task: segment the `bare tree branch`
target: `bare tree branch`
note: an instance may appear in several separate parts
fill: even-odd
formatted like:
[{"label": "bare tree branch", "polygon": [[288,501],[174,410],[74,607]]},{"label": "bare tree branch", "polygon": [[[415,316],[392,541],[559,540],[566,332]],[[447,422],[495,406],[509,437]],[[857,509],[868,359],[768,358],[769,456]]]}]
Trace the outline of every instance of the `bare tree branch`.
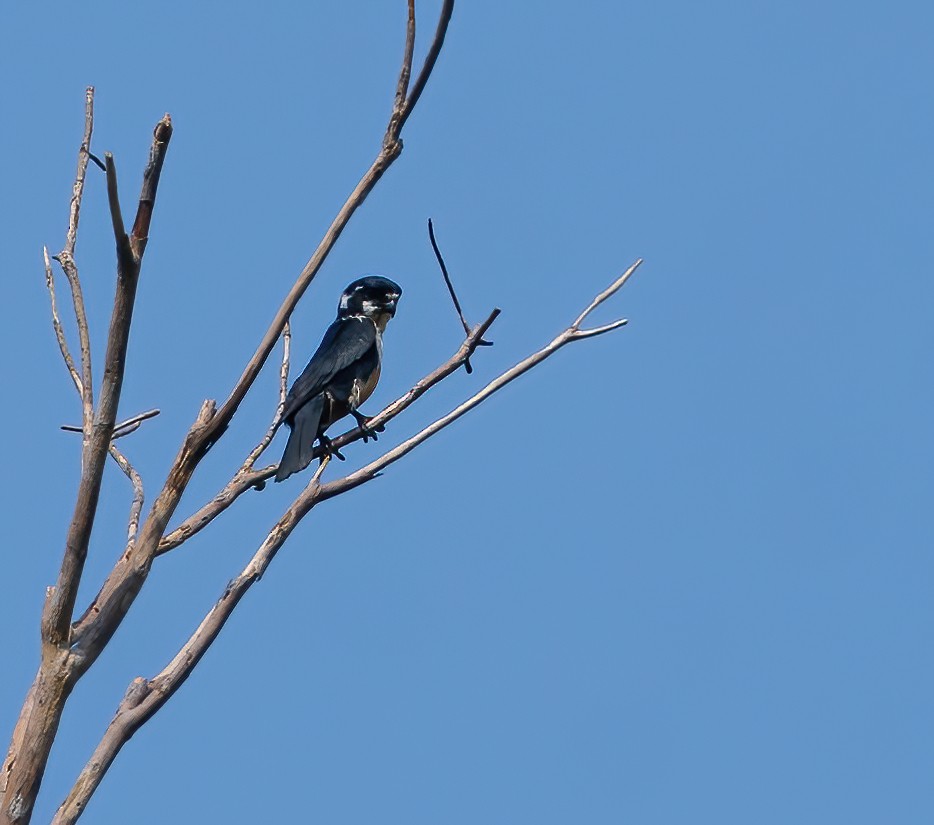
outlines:
[{"label": "bare tree branch", "polygon": [[68,253],[73,256],[75,253],[79,220],[88,160],[91,156],[90,147],[93,130],[94,97],[95,89],[90,86],[86,88],[85,105],[85,125],[84,132],[78,155],[77,168],[70,207],[69,222],[64,249]]},{"label": "bare tree branch", "polygon": [[[80,397],[83,397],[83,384],[82,379],[77,370],[68,346],[63,327],[58,313],[54,281],[54,275],[47,247],[43,247],[43,251],[46,280],[46,285],[49,292],[53,327],[60,350],[67,368]],[[73,431],[84,432],[83,427],[76,427]]]},{"label": "bare tree branch", "polygon": [[84,428],[83,449],[87,450],[93,416],[93,391],[90,338],[81,285],[74,259],[79,221],[94,121],[94,87],[87,87],[85,99],[85,123],[84,132],[78,155],[76,172],[69,212],[69,221],[64,248],[58,257],[70,285],[79,338],[82,367],[82,401]]},{"label": "bare tree branch", "polygon": [[[128,519],[127,538],[127,547],[130,548],[134,544],[138,530],[140,515],[144,501],[144,492],[142,480],[139,474],[117,447],[112,442],[109,447],[109,452],[111,456],[130,481],[133,488],[133,497]],[[136,427],[140,426],[137,421]]]},{"label": "bare tree branch", "polygon": [[[428,223],[429,239],[444,280],[447,287],[456,311],[466,334],[470,335],[470,328],[465,318],[439,247],[435,237],[432,219],[428,218]],[[469,358],[464,361],[465,370],[468,374],[472,374],[472,367]],[[492,342],[479,340],[477,346],[491,346]]]},{"label": "bare tree branch", "polygon": [[105,166],[108,201],[117,253],[118,275],[119,280],[131,277],[136,267],[136,261],[125,227],[119,197],[117,175],[114,157],[111,152],[105,152]]},{"label": "bare tree branch", "polygon": [[275,420],[278,421],[281,411],[285,404],[288,390],[288,382],[290,366],[291,332],[290,323],[291,322],[287,321],[282,331],[283,352],[280,370],[279,405],[276,411]]},{"label": "bare tree branch", "polygon": [[415,14],[415,0],[408,0],[408,15],[405,46],[402,66],[398,78],[396,95],[394,103],[394,114],[401,114],[404,108],[410,79],[414,50],[416,21]]},{"label": "bare tree branch", "polygon": [[84,435],[82,460],[85,460],[89,446],[94,414],[91,353],[89,328],[78,270],[73,255],[66,249],[54,257],[59,261],[70,287],[79,339],[82,369],[82,388],[81,392],[83,427],[82,431]]},{"label": "bare tree branch", "polygon": [[[158,409],[152,409],[136,415],[114,426],[112,441],[136,431],[140,426],[142,422],[159,415],[162,412]],[[74,425],[61,425],[60,428],[65,431],[78,433],[82,432],[82,428]]]},{"label": "bare tree branch", "polygon": [[426,86],[437,59],[439,57],[453,12],[454,0],[446,0],[443,4],[433,41],[426,56],[423,66],[407,98],[403,112],[399,119],[398,128],[400,132],[406,121],[413,110]]}]

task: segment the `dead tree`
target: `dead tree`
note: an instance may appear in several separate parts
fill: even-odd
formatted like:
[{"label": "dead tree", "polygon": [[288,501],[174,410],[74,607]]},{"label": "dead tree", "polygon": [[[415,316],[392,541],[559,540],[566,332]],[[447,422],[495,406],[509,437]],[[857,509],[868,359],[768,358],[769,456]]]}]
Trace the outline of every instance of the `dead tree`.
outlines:
[{"label": "dead tree", "polygon": [[[169,525],[182,495],[208,450],[222,438],[279,339],[283,342],[279,389],[279,410],[285,397],[289,366],[289,318],[357,208],[403,150],[401,134],[428,81],[443,45],[454,3],[445,0],[431,46],[414,82],[410,83],[415,36],[415,0],[409,0],[405,44],[391,115],[377,156],[349,196],[292,286],[232,390],[221,404],[207,399],[183,439],[167,478],[143,520],[144,482],[116,443],[158,411],[139,414],[118,423],[117,417],[136,293],[149,236],[160,176],[174,128],[167,114],[156,125],[133,224],[127,231],[119,198],[115,160],[108,152],[101,162],[92,152],[94,89],[87,89],[84,133],[79,152],[67,233],[62,251],[52,257],[45,249],[44,260],[55,336],[82,405],[82,461],[82,471],[58,580],[48,589],[41,619],[41,657],[38,671],[23,704],[0,775],[0,825],[28,824],[62,714],[72,689],[98,658],[139,596],[154,561],[205,528],[250,489],[261,485],[275,473],[276,466],[254,466],[273,437],[278,416],[223,489],[212,499],[169,531]],[[565,345],[614,330],[626,323],[624,318],[602,326],[584,328],[588,316],[621,288],[641,262],[637,260],[549,343],[503,373],[445,415],[354,472],[332,480],[323,479],[329,460],[325,454],[309,482],[277,521],[242,572],[233,579],[173,659],[156,676],[133,679],[95,749],[53,819],[59,825],[76,821],[124,744],[167,702],[192,672],[248,589],[258,580],[295,528],[317,505],[360,486]],[[90,160],[104,170],[116,251],[116,288],[98,396],[94,395],[90,336],[75,251],[86,174]],[[76,598],[99,500],[104,469],[108,453],[130,480],[133,492],[125,546],[92,603],[75,619]],[[389,423],[435,385],[469,362],[500,311],[495,309],[475,328],[463,321],[466,337],[455,353],[370,420],[373,428]],[[56,301],[53,259],[60,267],[70,288],[79,341],[77,361],[69,349]],[[337,449],[359,439],[365,434],[357,426],[332,440]],[[435,245],[436,253],[449,286],[446,270]]]}]

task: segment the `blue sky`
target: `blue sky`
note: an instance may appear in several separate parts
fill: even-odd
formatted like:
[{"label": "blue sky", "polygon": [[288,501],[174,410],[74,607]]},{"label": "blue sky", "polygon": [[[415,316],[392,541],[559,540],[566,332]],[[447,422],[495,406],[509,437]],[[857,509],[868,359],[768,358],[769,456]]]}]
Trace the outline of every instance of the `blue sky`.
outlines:
[{"label": "blue sky", "polygon": [[[929,3],[760,2],[523,4],[460,0],[438,68],[405,133],[405,152],[353,221],[293,318],[296,362],[313,352],[346,283],[365,271],[392,276],[406,291],[386,338],[384,372],[370,411],[398,395],[457,348],[460,331],[429,248],[424,221],[431,215],[470,319],[503,309],[471,377],[459,372],[390,426],[383,441],[348,449],[350,466],[414,432],[549,339],[638,255],[647,262],[599,318],[630,317],[627,329],[570,347],[429,442],[375,483],[315,510],[248,596],[190,681],[123,751],[86,813],[88,823],[188,821],[375,823],[916,823],[933,819],[934,721],[931,386],[934,129]],[[87,83],[97,86],[96,152],[115,152],[125,204],[133,203],[153,124],[168,110],[175,123],[140,288],[121,415],[159,406],[164,413],[123,443],[153,497],[203,397],[224,397],[335,210],[378,150],[401,54],[404,2],[228,4],[212,8],[169,0],[159,6],[49,4],[8,9],[0,41],[6,71],[1,266],[8,478],[0,610],[7,654],[0,689],[0,736],[6,741],[38,660],[38,621],[44,590],[55,579],[79,470],[79,440],[58,430],[81,414],[51,334],[40,247],[61,248]],[[297,480],[248,496],[207,533],[160,561],[111,647],[71,697],[34,821],[47,821],[87,759],[131,678],[160,671],[302,484]],[[102,177],[90,169],[78,255],[100,364],[115,271]],[[182,516],[214,494],[269,423],[277,379],[270,368],[181,503]],[[80,601],[90,598],[119,551],[130,494],[125,479],[111,466]],[[438,3],[420,3],[420,51],[426,49]]]}]

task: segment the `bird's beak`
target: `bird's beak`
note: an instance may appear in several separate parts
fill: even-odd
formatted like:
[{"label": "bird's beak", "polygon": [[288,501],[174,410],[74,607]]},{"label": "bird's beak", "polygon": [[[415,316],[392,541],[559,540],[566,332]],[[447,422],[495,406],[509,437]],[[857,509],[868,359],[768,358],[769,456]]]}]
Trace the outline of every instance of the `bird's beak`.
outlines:
[{"label": "bird's beak", "polygon": [[397,294],[391,294],[389,302],[387,306],[387,311],[391,317],[394,317],[397,307],[398,300],[400,296]]}]

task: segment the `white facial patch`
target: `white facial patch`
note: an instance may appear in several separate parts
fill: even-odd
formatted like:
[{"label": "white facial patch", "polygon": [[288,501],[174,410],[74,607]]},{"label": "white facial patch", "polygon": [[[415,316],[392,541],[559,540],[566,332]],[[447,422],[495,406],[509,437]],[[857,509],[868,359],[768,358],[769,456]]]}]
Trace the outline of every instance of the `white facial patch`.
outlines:
[{"label": "white facial patch", "polygon": [[349,293],[344,293],[341,297],[339,307],[340,310],[346,310],[349,306],[350,298],[362,290],[366,288],[364,284],[359,284]]}]

